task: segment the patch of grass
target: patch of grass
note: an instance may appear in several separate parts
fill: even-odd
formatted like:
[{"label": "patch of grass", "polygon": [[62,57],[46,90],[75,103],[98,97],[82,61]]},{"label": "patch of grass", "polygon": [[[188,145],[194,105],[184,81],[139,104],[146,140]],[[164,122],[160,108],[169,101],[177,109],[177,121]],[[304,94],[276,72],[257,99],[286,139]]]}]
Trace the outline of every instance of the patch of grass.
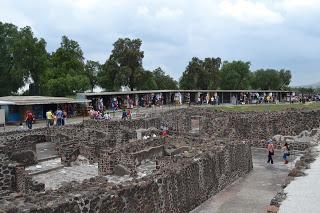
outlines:
[{"label": "patch of grass", "polygon": [[249,111],[258,112],[265,112],[282,111],[290,109],[298,109],[303,110],[301,109],[308,110],[320,110],[320,103],[318,102],[309,102],[304,104],[300,103],[289,104],[264,104],[252,105],[254,104],[246,105],[241,105],[233,106],[235,105],[227,106],[216,106],[208,105],[204,106],[206,107],[219,110],[237,112],[251,112]]}]

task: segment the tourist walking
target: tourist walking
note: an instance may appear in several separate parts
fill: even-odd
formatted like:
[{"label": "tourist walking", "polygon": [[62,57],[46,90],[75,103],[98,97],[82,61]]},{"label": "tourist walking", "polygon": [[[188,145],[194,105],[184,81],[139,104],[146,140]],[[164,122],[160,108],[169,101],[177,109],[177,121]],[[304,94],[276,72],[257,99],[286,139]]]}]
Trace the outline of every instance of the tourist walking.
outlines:
[{"label": "tourist walking", "polygon": [[26,120],[25,118],[27,128],[30,129],[32,129],[32,126],[34,118],[32,112],[30,111],[29,110],[26,114]]},{"label": "tourist walking", "polygon": [[283,155],[283,159],[285,164],[288,164],[288,158],[290,154],[289,149],[289,147],[287,143],[286,142],[282,148]]},{"label": "tourist walking", "polygon": [[63,111],[62,121],[62,125],[65,125],[66,123],[67,117],[67,113],[64,109]]},{"label": "tourist walking", "polygon": [[58,108],[58,110],[56,112],[56,117],[57,121],[56,119],[56,124],[57,126],[61,126],[62,124],[63,114],[62,110]]},{"label": "tourist walking", "polygon": [[53,125],[54,123],[54,116],[51,110],[50,110],[46,112],[47,123],[47,127],[49,127]]},{"label": "tourist walking", "polygon": [[122,118],[123,120],[127,120],[128,116],[128,115],[125,109],[123,109],[122,114]]},{"label": "tourist walking", "polygon": [[267,150],[268,152],[268,159],[267,163],[269,163],[273,164],[273,160],[272,156],[274,155],[274,146],[272,142],[272,139],[269,139],[268,142]]}]

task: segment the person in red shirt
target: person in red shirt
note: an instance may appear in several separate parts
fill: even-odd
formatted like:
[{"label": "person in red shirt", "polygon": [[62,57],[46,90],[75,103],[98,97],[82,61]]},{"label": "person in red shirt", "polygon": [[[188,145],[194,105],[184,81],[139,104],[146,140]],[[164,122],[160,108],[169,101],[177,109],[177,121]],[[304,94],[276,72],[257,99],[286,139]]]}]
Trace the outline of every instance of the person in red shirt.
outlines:
[{"label": "person in red shirt", "polygon": [[27,129],[32,129],[32,127],[33,119],[34,119],[33,115],[31,111],[27,111],[26,115],[26,119],[25,119],[27,127],[29,128]]}]

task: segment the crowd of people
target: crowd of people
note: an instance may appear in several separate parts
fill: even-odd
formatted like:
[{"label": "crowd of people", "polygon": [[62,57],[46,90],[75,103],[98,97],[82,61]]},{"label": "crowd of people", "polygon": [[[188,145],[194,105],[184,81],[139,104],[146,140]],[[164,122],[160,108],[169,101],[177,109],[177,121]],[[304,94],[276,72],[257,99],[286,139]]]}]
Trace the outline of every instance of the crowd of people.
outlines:
[{"label": "crowd of people", "polygon": [[111,120],[112,117],[111,116],[109,112],[100,111],[91,109],[89,112],[89,115],[91,119],[100,120]]},{"label": "crowd of people", "polygon": [[66,124],[67,116],[67,112],[65,110],[61,110],[59,107],[55,113],[54,113],[50,110],[46,112],[47,126],[48,127],[55,125],[58,126],[62,126]]},{"label": "crowd of people", "polygon": [[[112,118],[111,113],[108,111],[103,111],[95,110],[91,109],[89,112],[89,115],[91,119],[98,120],[111,120]],[[123,109],[121,119],[126,120],[130,120],[132,117],[131,111],[128,109]],[[115,110],[112,112],[115,113]]]},{"label": "crowd of people", "polygon": [[[57,126],[62,126],[66,124],[67,117],[67,113],[65,110],[61,110],[59,107],[54,114],[51,109],[46,112],[46,126],[48,127],[56,125]],[[27,111],[25,117],[25,121],[27,129],[32,129],[33,125],[33,124],[35,121],[35,117],[32,112],[33,111]],[[20,123],[19,129],[23,129],[23,125],[24,124]]]}]

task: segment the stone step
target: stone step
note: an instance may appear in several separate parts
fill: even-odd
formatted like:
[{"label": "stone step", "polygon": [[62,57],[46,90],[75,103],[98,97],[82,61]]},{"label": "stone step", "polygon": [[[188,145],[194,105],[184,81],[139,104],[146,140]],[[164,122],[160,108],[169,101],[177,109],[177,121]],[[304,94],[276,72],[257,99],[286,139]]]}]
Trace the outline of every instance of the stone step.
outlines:
[{"label": "stone step", "polygon": [[61,157],[58,155],[52,155],[54,156],[50,156],[43,158],[38,159],[38,162],[42,162],[50,160]]},{"label": "stone step", "polygon": [[25,169],[28,174],[32,175],[36,175],[50,172],[51,171],[60,169],[64,167],[61,163],[61,159],[59,156],[55,158],[52,156],[49,157],[54,159],[50,159],[43,161],[37,163],[39,164],[31,166],[30,166]]},{"label": "stone step", "polygon": [[46,169],[39,171],[37,171],[29,173],[29,175],[34,176],[36,175],[48,173],[52,171],[59,170],[65,167],[62,165],[60,165],[58,166]]}]

